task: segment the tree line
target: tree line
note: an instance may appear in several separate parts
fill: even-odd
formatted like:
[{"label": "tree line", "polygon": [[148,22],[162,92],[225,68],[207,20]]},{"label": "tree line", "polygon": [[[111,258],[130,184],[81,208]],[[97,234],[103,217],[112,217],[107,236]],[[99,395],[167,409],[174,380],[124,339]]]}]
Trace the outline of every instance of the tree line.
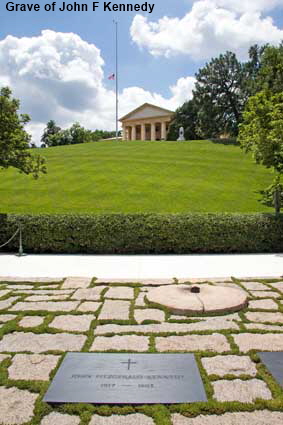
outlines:
[{"label": "tree line", "polygon": [[[73,124],[70,128],[64,129],[58,126],[54,120],[50,120],[47,124],[45,129],[41,138],[41,147],[50,147],[66,145],[94,142],[98,141],[102,139],[114,138],[116,134],[115,131],[93,130],[86,129],[77,122]],[[32,147],[36,147],[34,143]]]},{"label": "tree line", "polygon": [[249,59],[245,62],[241,62],[233,52],[228,51],[218,57],[214,58],[196,73],[196,82],[192,99],[184,103],[176,112],[168,136],[168,140],[176,140],[178,136],[178,130],[180,126],[184,127],[186,140],[207,139],[225,137],[237,138],[239,131],[239,127],[243,120],[243,114],[249,98],[266,88],[277,91],[283,90],[283,78],[282,74],[283,58],[283,43],[278,47],[266,45],[262,46],[254,45],[249,50]]}]

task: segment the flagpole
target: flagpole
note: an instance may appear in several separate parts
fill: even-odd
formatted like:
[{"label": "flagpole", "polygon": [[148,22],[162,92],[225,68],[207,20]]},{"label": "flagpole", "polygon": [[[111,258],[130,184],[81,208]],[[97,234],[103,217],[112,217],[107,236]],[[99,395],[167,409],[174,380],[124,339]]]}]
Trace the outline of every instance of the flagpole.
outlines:
[{"label": "flagpole", "polygon": [[119,105],[118,92],[119,87],[118,84],[119,84],[118,77],[118,22],[114,20],[116,37],[116,141],[118,141],[118,109]]}]

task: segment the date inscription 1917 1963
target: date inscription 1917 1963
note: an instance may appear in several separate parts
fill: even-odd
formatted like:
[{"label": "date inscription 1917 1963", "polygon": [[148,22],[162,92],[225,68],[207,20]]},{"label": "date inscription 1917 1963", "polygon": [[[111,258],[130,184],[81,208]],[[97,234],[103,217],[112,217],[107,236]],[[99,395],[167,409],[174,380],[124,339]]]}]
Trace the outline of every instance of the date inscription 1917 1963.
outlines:
[{"label": "date inscription 1917 1963", "polygon": [[144,404],[167,403],[180,403],[202,401],[206,401],[206,395],[197,365],[193,354],[127,354],[81,353],[68,353],[58,371],[44,398],[44,402],[55,403],[84,403],[107,404]]}]

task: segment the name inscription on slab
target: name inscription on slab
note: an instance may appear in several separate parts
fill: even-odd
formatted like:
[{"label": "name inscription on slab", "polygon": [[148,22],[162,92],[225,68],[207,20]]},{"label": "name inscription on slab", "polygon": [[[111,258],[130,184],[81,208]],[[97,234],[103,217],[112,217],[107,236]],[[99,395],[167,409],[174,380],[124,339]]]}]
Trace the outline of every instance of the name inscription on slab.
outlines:
[{"label": "name inscription on slab", "polygon": [[261,361],[267,368],[274,378],[283,389],[283,352],[262,352],[258,354],[261,360]]},{"label": "name inscription on slab", "polygon": [[118,354],[86,353],[68,353],[57,372],[43,400],[50,403],[83,403],[106,404],[144,404],[167,403],[181,403],[203,401],[207,401],[206,395],[195,358],[193,354]]}]

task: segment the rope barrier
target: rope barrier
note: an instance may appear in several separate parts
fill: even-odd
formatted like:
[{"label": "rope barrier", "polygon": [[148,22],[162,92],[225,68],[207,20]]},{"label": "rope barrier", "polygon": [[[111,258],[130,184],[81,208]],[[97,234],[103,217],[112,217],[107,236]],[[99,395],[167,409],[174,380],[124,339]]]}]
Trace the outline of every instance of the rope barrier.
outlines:
[{"label": "rope barrier", "polygon": [[0,244],[0,249],[5,246],[9,244],[17,235],[19,232],[19,248],[17,256],[21,257],[27,255],[25,254],[24,253],[22,243],[22,231],[21,226],[20,226],[13,235],[8,241],[1,245]]},{"label": "rope barrier", "polygon": [[1,248],[9,244],[15,237],[18,233],[19,233],[20,229],[19,227],[16,232],[14,234],[8,241],[1,245],[0,244],[0,248]]}]

